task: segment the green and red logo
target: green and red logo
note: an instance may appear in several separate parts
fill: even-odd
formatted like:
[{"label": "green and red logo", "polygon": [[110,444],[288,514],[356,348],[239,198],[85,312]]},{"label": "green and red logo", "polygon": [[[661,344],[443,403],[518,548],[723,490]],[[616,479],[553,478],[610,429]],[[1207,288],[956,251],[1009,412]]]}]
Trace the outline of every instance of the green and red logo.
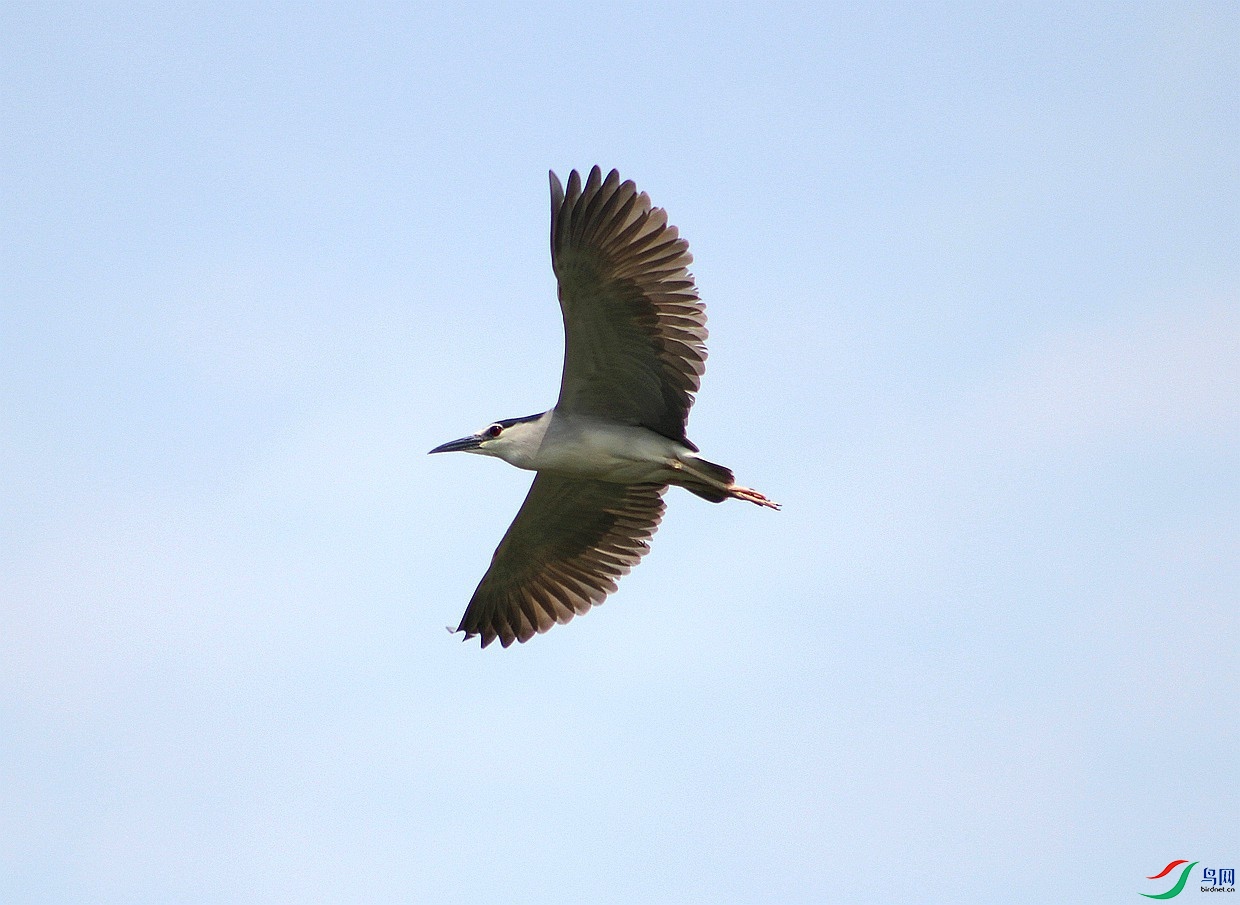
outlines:
[{"label": "green and red logo", "polygon": [[1165,892],[1158,894],[1140,894],[1145,897],[1153,899],[1169,899],[1178,895],[1183,891],[1192,868],[1199,862],[1188,863],[1184,858],[1170,862],[1161,872],[1146,878],[1152,880],[1158,880],[1168,876],[1174,870],[1181,865],[1187,865],[1181,871],[1178,879],[1172,887]]}]

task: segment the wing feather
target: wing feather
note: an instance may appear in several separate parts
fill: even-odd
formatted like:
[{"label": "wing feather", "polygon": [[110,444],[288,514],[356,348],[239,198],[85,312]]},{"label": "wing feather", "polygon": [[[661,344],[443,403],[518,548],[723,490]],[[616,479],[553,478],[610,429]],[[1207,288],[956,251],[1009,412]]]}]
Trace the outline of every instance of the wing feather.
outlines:
[{"label": "wing feather", "polygon": [[543,472],[537,475],[519,512],[495,552],[491,565],[475,591],[458,628],[468,638],[480,634],[484,648],[497,638],[505,648],[515,641],[522,642],[599,604],[616,589],[616,579],[628,572],[643,556],[663,514],[663,484],[624,485]]},{"label": "wing feather", "polygon": [[604,178],[595,166],[583,185],[578,171],[570,172],[566,190],[551,173],[552,217],[551,246],[565,328],[565,361],[557,409],[645,427],[692,447],[685,435],[685,423],[705,366],[706,317],[688,268],[692,260],[686,243],[661,208],[652,208],[648,196],[613,170]]}]

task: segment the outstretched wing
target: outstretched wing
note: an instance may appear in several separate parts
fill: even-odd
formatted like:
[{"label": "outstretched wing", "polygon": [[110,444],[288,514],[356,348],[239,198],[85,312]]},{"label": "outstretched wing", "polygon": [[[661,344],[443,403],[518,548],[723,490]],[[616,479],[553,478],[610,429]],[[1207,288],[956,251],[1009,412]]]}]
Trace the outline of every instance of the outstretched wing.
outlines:
[{"label": "outstretched wing", "polygon": [[592,169],[583,189],[577,170],[571,171],[566,192],[554,173],[550,173],[552,200],[551,252],[565,327],[565,360],[557,409],[644,427],[694,448],[685,437],[685,423],[705,365],[706,314],[687,269],[693,257],[662,209],[651,207],[649,198],[630,181],[621,182],[615,169],[603,180],[598,166]]},{"label": "outstretched wing", "polygon": [[519,512],[495,552],[490,566],[475,592],[457,629],[470,637],[481,635],[483,648],[498,637],[505,648],[517,640],[522,642],[597,605],[616,588],[615,580],[629,571],[649,549],[648,542],[662,517],[664,484],[625,485],[539,472]]}]

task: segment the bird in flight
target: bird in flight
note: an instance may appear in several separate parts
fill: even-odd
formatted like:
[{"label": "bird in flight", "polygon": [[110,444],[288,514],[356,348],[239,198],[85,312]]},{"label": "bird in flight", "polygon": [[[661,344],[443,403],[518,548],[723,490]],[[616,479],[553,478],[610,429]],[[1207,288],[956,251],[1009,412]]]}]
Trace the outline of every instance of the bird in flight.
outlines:
[{"label": "bird in flight", "polygon": [[706,313],[687,268],[692,260],[687,244],[661,208],[652,208],[648,196],[613,170],[604,178],[596,165],[583,185],[577,170],[571,171],[566,190],[551,172],[551,253],[565,329],[565,353],[559,398],[553,408],[541,414],[495,421],[476,434],[438,446],[431,453],[461,451],[496,457],[536,474],[526,499],[500,543],[457,628],[467,639],[481,635],[481,644],[522,642],[599,604],[643,556],[664,512],[663,493],[673,484],[716,504],[732,497],[776,510],[781,507],[753,489],[736,485],[731,470],[701,458],[686,434],[687,417],[705,365]]}]

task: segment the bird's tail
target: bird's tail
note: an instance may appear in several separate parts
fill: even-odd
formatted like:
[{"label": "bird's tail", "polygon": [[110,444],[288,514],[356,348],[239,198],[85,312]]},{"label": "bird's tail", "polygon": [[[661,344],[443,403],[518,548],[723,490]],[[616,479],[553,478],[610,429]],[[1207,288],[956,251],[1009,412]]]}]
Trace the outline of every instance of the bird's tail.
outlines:
[{"label": "bird's tail", "polygon": [[679,467],[672,482],[687,489],[694,494],[711,502],[718,503],[730,498],[745,500],[764,507],[779,510],[780,505],[770,500],[760,493],[749,488],[735,485],[733,473],[730,469],[694,456],[685,456],[679,459]]},{"label": "bird's tail", "polygon": [[697,457],[693,457],[687,461],[682,460],[682,467],[678,472],[678,484],[696,495],[713,503],[718,503],[730,498],[729,488],[734,484],[734,473],[727,468]]}]

